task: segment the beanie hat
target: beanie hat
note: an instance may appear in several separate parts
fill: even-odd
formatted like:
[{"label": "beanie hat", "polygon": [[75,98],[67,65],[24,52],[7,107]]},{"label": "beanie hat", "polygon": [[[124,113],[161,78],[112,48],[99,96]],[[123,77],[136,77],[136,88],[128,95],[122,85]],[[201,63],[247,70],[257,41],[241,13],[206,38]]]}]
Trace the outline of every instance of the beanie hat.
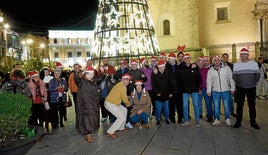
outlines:
[{"label": "beanie hat", "polygon": [[176,55],[174,53],[170,53],[168,56],[168,58],[172,59],[176,59]]},{"label": "beanie hat", "polygon": [[162,60],[158,61],[158,62],[157,66],[160,67],[161,67],[165,66],[166,62],[165,60]]},{"label": "beanie hat", "polygon": [[184,56],[184,58],[190,58],[191,57],[189,53],[186,53]]},{"label": "beanie hat", "polygon": [[249,54],[249,50],[245,48],[243,48],[240,50],[240,54],[245,53],[245,54]]}]

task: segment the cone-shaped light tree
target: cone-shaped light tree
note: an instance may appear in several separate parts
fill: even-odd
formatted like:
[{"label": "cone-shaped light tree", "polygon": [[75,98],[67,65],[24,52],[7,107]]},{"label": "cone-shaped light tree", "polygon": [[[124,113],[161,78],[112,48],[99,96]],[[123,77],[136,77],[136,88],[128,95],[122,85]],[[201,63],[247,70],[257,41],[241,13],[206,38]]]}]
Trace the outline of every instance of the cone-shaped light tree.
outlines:
[{"label": "cone-shaped light tree", "polygon": [[97,15],[95,28],[94,33],[94,42],[91,54],[92,60],[99,60],[105,57],[114,60],[119,60],[123,58],[130,59],[136,59],[141,56],[145,57],[154,55],[158,55],[160,49],[155,35],[155,32],[151,15],[150,16],[148,5],[146,0],[99,0],[98,11]]}]

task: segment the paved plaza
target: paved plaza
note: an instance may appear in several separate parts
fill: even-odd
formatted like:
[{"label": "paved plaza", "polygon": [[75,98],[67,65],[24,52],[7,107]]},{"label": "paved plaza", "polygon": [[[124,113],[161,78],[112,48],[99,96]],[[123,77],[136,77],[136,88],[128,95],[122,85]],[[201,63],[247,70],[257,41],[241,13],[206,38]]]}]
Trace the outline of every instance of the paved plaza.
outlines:
[{"label": "paved plaza", "polygon": [[[150,119],[150,128],[148,131],[143,127],[130,129],[129,132],[117,133],[119,137],[115,139],[111,139],[104,134],[110,125],[108,121],[102,123],[100,128],[93,136],[95,140],[94,143],[88,143],[82,136],[78,134],[75,128],[75,122],[74,107],[68,108],[68,121],[65,122],[65,127],[54,130],[52,135],[47,134],[28,151],[27,155],[222,155],[226,154],[231,155],[261,155],[268,154],[268,100],[257,100],[257,122],[261,128],[260,130],[256,130],[250,127],[247,103],[244,107],[244,115],[242,125],[240,128],[236,129],[226,126],[224,122],[224,117],[222,114],[221,117],[222,125],[218,127],[213,126],[204,118],[200,120],[201,126],[200,128],[196,127],[192,118],[190,122],[190,126],[182,127],[178,124],[167,125],[163,122],[161,122],[161,126],[157,128],[155,119]],[[232,124],[235,122],[235,118],[231,117]],[[191,115],[193,119],[193,110],[191,107]]]}]

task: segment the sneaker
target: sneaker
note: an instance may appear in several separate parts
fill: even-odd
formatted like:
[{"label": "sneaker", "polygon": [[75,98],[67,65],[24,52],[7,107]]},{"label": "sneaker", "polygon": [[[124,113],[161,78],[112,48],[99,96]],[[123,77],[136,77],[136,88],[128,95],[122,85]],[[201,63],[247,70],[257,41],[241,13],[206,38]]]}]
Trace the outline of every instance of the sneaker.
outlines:
[{"label": "sneaker", "polygon": [[132,129],[133,127],[129,121],[126,125],[127,128]]},{"label": "sneaker", "polygon": [[263,96],[258,97],[263,100],[267,99]]},{"label": "sneaker", "polygon": [[241,123],[236,122],[233,127],[234,128],[239,128],[241,125]]},{"label": "sneaker", "polygon": [[167,125],[170,125],[171,124],[169,120],[167,120],[165,121]]},{"label": "sneaker", "polygon": [[102,119],[101,117],[101,122],[104,122],[108,119],[104,117]]},{"label": "sneaker", "polygon": [[199,122],[198,120],[197,122],[195,122],[196,127],[201,127],[200,123]]},{"label": "sneaker", "polygon": [[230,119],[227,119],[225,120],[226,126],[230,127],[231,125]]},{"label": "sneaker", "polygon": [[160,126],[160,121],[158,120],[156,125],[159,126]]},{"label": "sneaker", "polygon": [[214,126],[220,126],[221,124],[222,123],[218,120],[216,118],[212,124]]},{"label": "sneaker", "polygon": [[230,115],[234,117],[236,117],[238,115],[233,112],[232,111]]},{"label": "sneaker", "polygon": [[186,122],[181,123],[181,126],[188,126],[190,123],[188,121],[184,121]]},{"label": "sneaker", "polygon": [[251,127],[252,127],[257,130],[261,129],[260,128],[257,123],[251,123]]}]

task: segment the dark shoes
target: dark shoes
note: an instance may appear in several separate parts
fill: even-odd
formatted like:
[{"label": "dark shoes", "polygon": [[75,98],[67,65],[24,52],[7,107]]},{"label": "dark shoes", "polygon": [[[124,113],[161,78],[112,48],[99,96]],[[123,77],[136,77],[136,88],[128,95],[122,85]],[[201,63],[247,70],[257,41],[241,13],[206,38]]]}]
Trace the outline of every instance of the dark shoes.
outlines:
[{"label": "dark shoes", "polygon": [[210,116],[207,120],[207,122],[212,122],[213,120]]},{"label": "dark shoes", "polygon": [[171,124],[169,120],[167,120],[165,121],[167,125],[170,125]]},{"label": "dark shoes", "polygon": [[257,123],[251,123],[251,127],[252,127],[257,130],[261,129],[260,128]]},{"label": "dark shoes", "polygon": [[156,125],[159,126],[160,126],[160,121],[158,120]]},{"label": "dark shoes", "polygon": [[234,117],[238,116],[233,112],[232,111],[230,115]]},{"label": "dark shoes", "polygon": [[233,127],[233,128],[237,128],[241,127],[241,123],[236,122]]}]

